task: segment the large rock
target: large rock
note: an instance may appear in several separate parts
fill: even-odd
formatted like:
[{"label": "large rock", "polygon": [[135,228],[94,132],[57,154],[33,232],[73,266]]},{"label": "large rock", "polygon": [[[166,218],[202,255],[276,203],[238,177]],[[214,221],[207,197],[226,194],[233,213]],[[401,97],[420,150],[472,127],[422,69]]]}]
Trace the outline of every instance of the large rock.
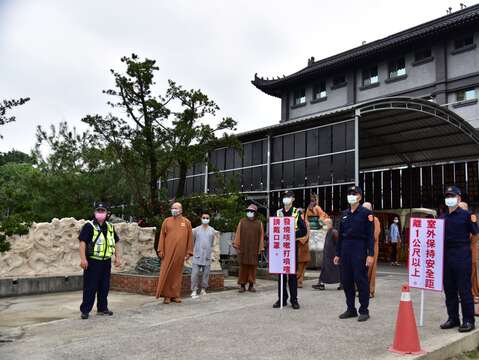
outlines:
[{"label": "large rock", "polygon": [[[79,244],[78,237],[81,227],[85,224],[86,220],[77,220],[73,218],[66,218],[62,219],[54,219],[49,223],[34,223],[31,227],[29,233],[23,236],[12,236],[8,238],[12,249],[0,255],[0,277],[15,277],[74,274],[81,273],[79,265]],[[120,238],[122,257],[122,265],[119,269],[113,268],[114,271],[128,271],[133,270],[138,260],[144,256],[157,256],[153,248],[155,228],[141,228],[136,224],[121,223],[113,225]]]}]

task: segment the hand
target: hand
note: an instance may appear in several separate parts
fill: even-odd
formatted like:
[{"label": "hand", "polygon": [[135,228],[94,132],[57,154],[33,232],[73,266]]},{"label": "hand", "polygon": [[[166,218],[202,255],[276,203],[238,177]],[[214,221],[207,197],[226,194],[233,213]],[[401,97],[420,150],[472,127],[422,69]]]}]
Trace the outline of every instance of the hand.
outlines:
[{"label": "hand", "polygon": [[164,253],[160,251],[158,254],[161,259],[165,258],[164,257]]},{"label": "hand", "polygon": [[340,257],[336,256],[335,256],[333,260],[334,265],[339,265],[340,261]]},{"label": "hand", "polygon": [[373,265],[374,261],[374,257],[372,256],[367,256],[366,262],[366,266],[369,267]]},{"label": "hand", "polygon": [[114,264],[115,267],[119,267],[121,266],[121,262],[119,257],[115,257]]},{"label": "hand", "polygon": [[190,257],[190,255],[186,255],[184,260],[187,261]]},{"label": "hand", "polygon": [[80,263],[80,267],[84,270],[86,270],[88,267],[88,262],[85,258],[84,260],[82,259]]}]

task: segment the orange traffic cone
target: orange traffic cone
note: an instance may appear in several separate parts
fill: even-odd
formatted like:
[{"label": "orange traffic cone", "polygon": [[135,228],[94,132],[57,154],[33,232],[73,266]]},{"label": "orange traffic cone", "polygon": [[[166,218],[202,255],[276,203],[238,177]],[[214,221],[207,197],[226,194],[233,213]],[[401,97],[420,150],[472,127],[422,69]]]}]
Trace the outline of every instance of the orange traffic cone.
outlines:
[{"label": "orange traffic cone", "polygon": [[413,307],[410,296],[409,285],[405,284],[402,287],[401,299],[397,317],[395,335],[393,345],[388,349],[389,351],[401,354],[424,354],[425,352],[421,349],[420,344]]}]

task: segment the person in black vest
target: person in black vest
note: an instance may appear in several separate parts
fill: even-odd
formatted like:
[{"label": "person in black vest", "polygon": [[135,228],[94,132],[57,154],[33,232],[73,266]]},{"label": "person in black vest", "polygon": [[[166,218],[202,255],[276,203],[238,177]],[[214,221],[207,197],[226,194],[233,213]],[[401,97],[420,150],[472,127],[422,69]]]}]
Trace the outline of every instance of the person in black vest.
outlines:
[{"label": "person in black vest", "polygon": [[89,314],[93,307],[96,294],[97,296],[97,307],[98,315],[113,315],[113,312],[109,310],[108,305],[107,298],[109,290],[111,269],[111,257],[115,256],[115,266],[120,267],[120,252],[117,243],[119,239],[114,229],[112,224],[106,221],[108,209],[106,203],[99,203],[95,206],[94,219],[88,222],[82,228],[79,237],[80,245],[79,247],[81,260],[80,265],[84,271],[83,276],[83,301],[80,307],[81,315],[81,319],[88,319]]},{"label": "person in black vest", "polygon": [[[353,317],[357,317],[359,321],[365,321],[369,319],[369,295],[368,272],[367,268],[373,264],[374,260],[374,218],[372,212],[361,205],[362,195],[362,189],[357,186],[349,186],[347,193],[347,199],[350,206],[347,210],[343,211],[341,217],[339,231],[339,235],[334,262],[337,266],[341,262],[341,282],[343,286],[346,298],[347,310],[338,317],[344,319]],[[355,304],[355,284],[359,292],[359,297],[360,307],[358,316]]]},{"label": "person in black vest", "polygon": [[[283,207],[277,211],[276,217],[294,217],[295,221],[295,235],[296,241],[295,246],[296,252],[295,256],[296,268],[298,264],[298,239],[307,235],[307,226],[302,218],[301,213],[297,208],[293,207],[294,197],[294,193],[291,191],[286,191],[283,196]],[[281,276],[283,276],[283,306],[286,306],[288,298],[287,285],[288,284],[290,294],[290,300],[292,308],[296,310],[300,308],[297,296],[297,276],[295,272],[294,274],[285,274],[278,276],[278,301],[274,303],[273,308],[279,308],[281,305]]]}]

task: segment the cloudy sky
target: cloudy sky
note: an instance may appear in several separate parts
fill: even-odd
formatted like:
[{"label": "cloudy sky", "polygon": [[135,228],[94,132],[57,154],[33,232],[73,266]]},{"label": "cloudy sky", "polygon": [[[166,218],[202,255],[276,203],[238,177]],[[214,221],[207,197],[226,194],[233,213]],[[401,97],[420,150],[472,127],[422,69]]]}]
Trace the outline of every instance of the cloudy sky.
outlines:
[{"label": "cloudy sky", "polygon": [[15,149],[29,152],[35,142],[35,130],[38,125],[45,127],[64,121],[83,130],[80,119],[87,114],[107,114],[106,97],[100,90],[112,87],[111,67],[121,71],[120,58],[133,52],[141,56],[156,59],[160,68],[157,80],[159,92],[168,79],[173,79],[186,88],[200,88],[221,106],[220,116],[230,116],[237,120],[241,131],[276,123],[280,120],[280,101],[257,90],[250,83],[256,72],[262,76],[275,76],[294,72],[305,66],[310,56],[320,59],[360,45],[363,40],[369,42],[446,14],[446,10],[449,6],[458,11],[459,3],[442,0],[405,0],[398,2],[372,0],[302,1],[264,0],[258,1],[164,0],[86,0],[78,1],[56,0],[0,0],[0,99],[30,96],[31,101],[12,113],[17,116],[17,122],[1,127],[0,151]]}]

